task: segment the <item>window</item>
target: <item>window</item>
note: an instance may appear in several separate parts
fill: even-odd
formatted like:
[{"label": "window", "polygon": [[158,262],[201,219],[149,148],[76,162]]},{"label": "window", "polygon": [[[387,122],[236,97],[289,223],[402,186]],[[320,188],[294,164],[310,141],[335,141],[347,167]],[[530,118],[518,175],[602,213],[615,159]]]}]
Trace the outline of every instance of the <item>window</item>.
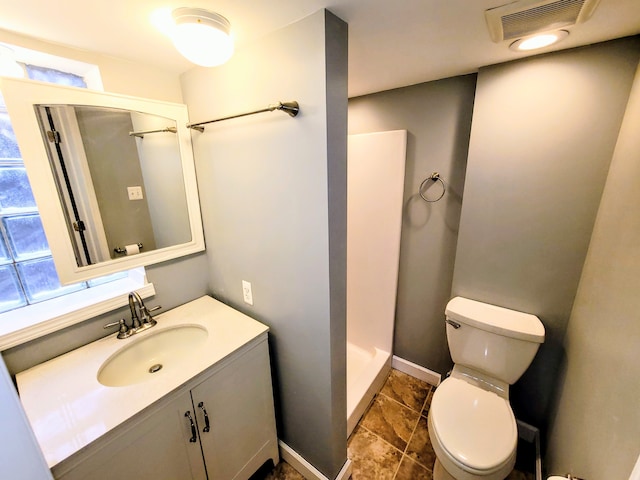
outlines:
[{"label": "window", "polygon": [[87,88],[87,84],[83,77],[70,72],[66,72],[50,68],[27,64],[25,67],[29,79],[64,85],[73,86],[83,88]]},{"label": "window", "polygon": [[[11,124],[4,105],[0,104],[0,261],[0,313],[78,291],[90,287],[93,282],[83,282],[71,285],[63,286],[59,282],[44,232]],[[55,83],[86,87],[84,80],[79,76],[53,69],[27,65],[28,78]],[[109,280],[125,277],[126,273],[114,275]],[[104,283],[104,279],[99,279],[97,283]]]},{"label": "window", "polygon": [[[101,309],[91,311],[94,315],[118,306],[107,299],[124,294],[145,284],[144,269],[116,274],[85,282],[64,286],[60,284],[31,189],[7,111],[0,95],[0,340],[9,333],[26,326],[27,330],[35,325],[60,315],[64,317],[62,326],[79,321],[77,317],[68,318],[68,313],[76,308],[85,308],[97,298],[107,301],[107,305]],[[30,79],[86,88],[87,84],[82,76],[45,66],[26,64],[25,69]],[[82,291],[95,287],[90,296],[83,295]],[[49,325],[44,332],[56,330]],[[6,342],[0,341],[0,347],[7,347]],[[26,335],[27,340],[37,336]],[[40,308],[27,307],[40,304]],[[44,329],[36,328],[40,333]]]}]

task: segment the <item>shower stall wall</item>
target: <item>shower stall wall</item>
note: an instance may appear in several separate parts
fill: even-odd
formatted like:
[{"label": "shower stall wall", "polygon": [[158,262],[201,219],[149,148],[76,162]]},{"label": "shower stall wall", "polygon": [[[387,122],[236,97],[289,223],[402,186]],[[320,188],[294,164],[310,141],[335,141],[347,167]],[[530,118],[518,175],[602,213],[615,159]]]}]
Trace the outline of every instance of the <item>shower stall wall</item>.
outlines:
[{"label": "shower stall wall", "polygon": [[348,136],[347,257],[347,436],[351,433],[377,391],[381,388],[391,367],[391,362],[397,287],[407,134],[404,130]]}]

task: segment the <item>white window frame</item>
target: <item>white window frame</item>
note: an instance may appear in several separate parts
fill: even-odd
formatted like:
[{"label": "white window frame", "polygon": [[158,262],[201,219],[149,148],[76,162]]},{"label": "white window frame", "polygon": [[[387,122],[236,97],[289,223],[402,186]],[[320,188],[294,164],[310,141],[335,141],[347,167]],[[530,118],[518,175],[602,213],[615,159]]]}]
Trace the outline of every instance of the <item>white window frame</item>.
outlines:
[{"label": "white window frame", "polygon": [[127,277],[41,302],[22,307],[0,314],[0,351],[13,347],[108,312],[128,304],[128,293],[135,290],[145,299],[156,294],[153,283],[147,283],[144,267],[139,267],[129,271]]},{"label": "white window frame", "polygon": [[[139,267],[128,271],[128,275],[124,278],[15,309],[0,314],[0,351],[5,350],[111,311],[128,304],[128,294],[132,291],[138,292],[143,299],[155,295],[155,286],[147,281],[144,267]],[[76,61],[6,44],[10,48],[14,51],[17,61],[76,74],[83,77],[89,89],[104,91],[98,66]]]}]

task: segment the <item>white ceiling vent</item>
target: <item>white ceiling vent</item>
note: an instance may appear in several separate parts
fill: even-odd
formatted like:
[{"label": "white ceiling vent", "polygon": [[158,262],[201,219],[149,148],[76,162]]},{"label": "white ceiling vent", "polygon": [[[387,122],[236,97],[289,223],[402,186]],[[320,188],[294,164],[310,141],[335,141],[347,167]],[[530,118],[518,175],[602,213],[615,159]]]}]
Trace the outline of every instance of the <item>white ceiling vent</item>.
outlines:
[{"label": "white ceiling vent", "polygon": [[540,32],[562,28],[586,21],[592,14],[600,0],[522,0],[485,11],[485,15],[492,40],[498,42],[520,38]]}]

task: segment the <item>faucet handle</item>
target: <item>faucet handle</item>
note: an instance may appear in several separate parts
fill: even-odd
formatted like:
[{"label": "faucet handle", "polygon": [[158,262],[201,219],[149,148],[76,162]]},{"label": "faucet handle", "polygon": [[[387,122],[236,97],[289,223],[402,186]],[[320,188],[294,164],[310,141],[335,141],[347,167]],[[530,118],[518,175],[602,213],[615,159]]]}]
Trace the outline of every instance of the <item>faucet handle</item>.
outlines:
[{"label": "faucet handle", "polygon": [[123,326],[128,328],[125,323],[125,319],[123,318],[116,322],[109,323],[103,326],[104,329],[106,329],[110,328],[114,326],[120,326],[122,329],[122,324]]},{"label": "faucet handle", "polygon": [[110,328],[114,326],[119,326],[117,338],[122,339],[126,338],[132,335],[133,333],[126,324],[125,319],[123,318],[116,322],[110,323],[103,326],[104,329]]},{"label": "faucet handle", "polygon": [[163,307],[158,305],[151,308],[147,308],[143,303],[141,310],[141,321],[143,326],[153,326],[157,324],[156,320],[154,320],[150,312],[155,311]]}]

